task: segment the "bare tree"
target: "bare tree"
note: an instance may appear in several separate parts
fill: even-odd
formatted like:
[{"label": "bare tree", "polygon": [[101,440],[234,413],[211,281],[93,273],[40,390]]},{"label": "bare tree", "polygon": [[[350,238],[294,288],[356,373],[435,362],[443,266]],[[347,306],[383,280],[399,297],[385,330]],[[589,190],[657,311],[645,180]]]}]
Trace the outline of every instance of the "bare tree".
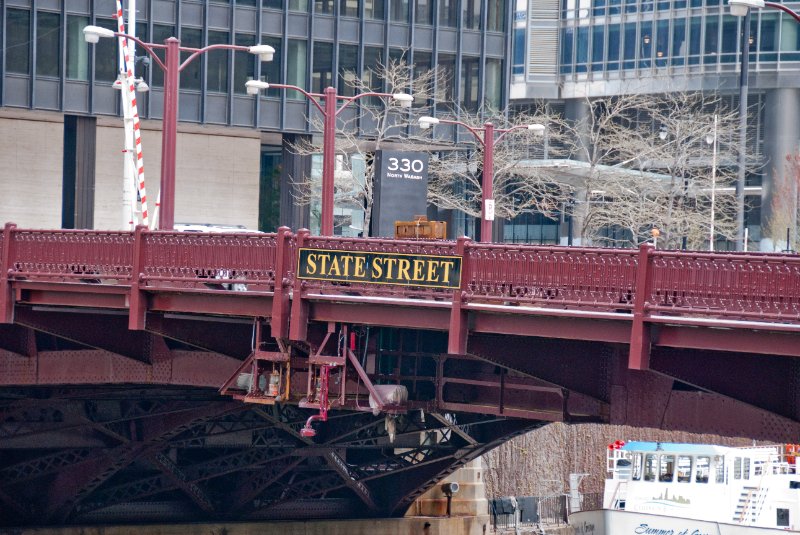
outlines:
[{"label": "bare tree", "polygon": [[[659,243],[664,247],[708,248],[712,218],[712,191],[714,198],[713,215],[715,234],[731,238],[735,233],[735,197],[732,186],[735,177],[737,113],[727,108],[717,96],[685,92],[671,92],[661,95],[636,94],[586,100],[579,118],[572,120],[562,117],[551,118],[547,133],[557,140],[571,170],[570,184],[576,189],[576,201],[568,206],[569,214],[577,220],[578,243],[601,245],[630,246],[649,239],[653,228],[659,229],[663,237]],[[705,141],[707,137],[716,137],[717,159],[712,163],[713,146]],[[718,123],[714,131],[714,115]]]},{"label": "bare tree", "polygon": [[[338,119],[336,143],[335,204],[340,207],[348,207],[356,213],[363,211],[363,235],[368,236],[373,205],[374,151],[384,148],[388,145],[397,150],[419,149],[407,135],[410,128],[416,126],[418,117],[425,114],[426,108],[418,105],[429,103],[433,95],[433,83],[436,74],[435,70],[417,70],[403,60],[390,59],[386,65],[378,64],[366,71],[363,79],[350,72],[344,74],[345,83],[344,96],[351,96],[369,92],[409,93],[415,98],[415,107],[405,109],[393,101],[375,97],[366,97],[352,104]],[[321,181],[318,177],[292,177],[298,193],[295,198],[299,204],[311,204],[313,200],[321,198]],[[312,155],[322,153],[320,139],[295,143],[291,149],[298,154]],[[322,118],[318,113],[309,118],[315,130],[322,130]]]},{"label": "bare tree", "polygon": [[[500,134],[505,130],[524,125],[541,124],[546,127],[543,137],[523,128],[508,132],[502,139],[497,134],[494,140],[478,139],[461,126],[451,126],[459,131],[461,144],[436,140],[441,146],[432,156],[430,165],[428,199],[430,203],[444,209],[454,209],[474,217],[481,217],[482,183],[482,167],[485,160],[485,146],[481,141],[493,144],[493,194],[496,218],[508,220],[525,213],[540,213],[554,218],[572,195],[574,188],[540,165],[549,143],[558,138],[558,131],[550,133],[547,126],[556,118],[543,106],[534,113],[516,116],[510,121],[504,112],[469,113],[462,111],[457,114],[459,120],[480,134],[486,122],[491,122]],[[451,134],[442,128],[441,136]]]}]

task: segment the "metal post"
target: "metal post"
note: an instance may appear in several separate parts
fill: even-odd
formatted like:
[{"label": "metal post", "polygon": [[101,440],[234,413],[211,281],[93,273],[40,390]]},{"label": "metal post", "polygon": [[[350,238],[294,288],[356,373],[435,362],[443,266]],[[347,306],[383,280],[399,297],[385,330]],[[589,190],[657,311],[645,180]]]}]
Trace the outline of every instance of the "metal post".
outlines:
[{"label": "metal post", "polygon": [[[493,194],[493,161],[494,139],[494,125],[490,122],[484,123],[484,155],[482,179],[482,201],[481,216],[480,239],[481,243],[490,243],[493,241],[492,236],[492,229],[494,217]],[[492,206],[487,210],[488,204]]]},{"label": "metal post", "polygon": [[741,36],[741,60],[740,83],[739,116],[739,137],[738,172],[736,187],[737,214],[736,225],[736,251],[746,250],[744,227],[745,196],[744,196],[746,168],[747,126],[748,92],[749,46],[751,11],[749,8],[744,18]]},{"label": "metal post", "polygon": [[160,205],[159,228],[165,230],[172,230],[174,226],[176,155],[179,75],[180,57],[180,41],[174,37],[170,37],[165,42],[166,48],[164,76],[164,99],[162,141],[161,175],[160,184]]},{"label": "metal post", "polygon": [[717,127],[718,117],[715,113],[714,120],[713,140],[712,151],[712,170],[711,201],[711,216],[709,242],[709,250],[714,252],[715,230],[715,218],[716,176],[717,154]]},{"label": "metal post", "polygon": [[325,106],[323,130],[323,154],[321,211],[320,234],[324,236],[332,236],[334,232],[334,185],[335,157],[336,91],[333,87],[327,87],[324,91]]}]

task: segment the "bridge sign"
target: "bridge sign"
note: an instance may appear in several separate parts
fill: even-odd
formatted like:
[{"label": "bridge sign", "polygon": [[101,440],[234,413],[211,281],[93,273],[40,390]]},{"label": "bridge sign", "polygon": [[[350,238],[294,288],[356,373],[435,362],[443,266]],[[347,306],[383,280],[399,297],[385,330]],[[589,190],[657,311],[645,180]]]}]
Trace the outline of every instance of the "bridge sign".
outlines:
[{"label": "bridge sign", "polygon": [[377,252],[301,248],[299,254],[297,276],[301,279],[412,286],[453,289],[461,288],[461,256],[408,254]]}]

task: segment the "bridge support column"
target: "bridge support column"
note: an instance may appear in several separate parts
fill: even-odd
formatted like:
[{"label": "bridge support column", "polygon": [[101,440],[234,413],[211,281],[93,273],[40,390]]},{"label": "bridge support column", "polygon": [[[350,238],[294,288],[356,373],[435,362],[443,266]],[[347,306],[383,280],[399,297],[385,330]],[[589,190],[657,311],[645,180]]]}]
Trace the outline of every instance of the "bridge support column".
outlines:
[{"label": "bridge support column", "polygon": [[651,344],[650,333],[650,325],[645,323],[645,318],[647,314],[647,307],[651,284],[651,261],[654,248],[651,244],[645,243],[640,246],[636,276],[636,283],[634,291],[634,304],[629,353],[629,368],[637,370],[648,370],[650,366],[650,348]]},{"label": "bridge support column", "polygon": [[[412,504],[405,516],[447,516],[449,499],[450,516],[488,516],[488,502],[486,495],[484,480],[484,471],[481,458],[477,458],[458,470],[430,489]],[[443,486],[449,483],[457,484],[458,491],[448,498],[443,490]]]},{"label": "bridge support column", "polygon": [[2,248],[0,248],[0,324],[7,323],[13,323],[13,319],[14,301],[8,274],[11,267],[12,233],[16,225],[7,222],[3,230],[3,237]]},{"label": "bridge support column", "polygon": [[468,246],[469,238],[461,236],[457,239],[456,254],[462,257],[461,278],[461,284],[459,289],[454,291],[453,296],[449,329],[448,344],[448,354],[455,355],[465,355],[467,348],[468,329],[467,314],[462,308],[465,291],[467,287],[468,273],[468,258],[466,254],[466,250]]}]

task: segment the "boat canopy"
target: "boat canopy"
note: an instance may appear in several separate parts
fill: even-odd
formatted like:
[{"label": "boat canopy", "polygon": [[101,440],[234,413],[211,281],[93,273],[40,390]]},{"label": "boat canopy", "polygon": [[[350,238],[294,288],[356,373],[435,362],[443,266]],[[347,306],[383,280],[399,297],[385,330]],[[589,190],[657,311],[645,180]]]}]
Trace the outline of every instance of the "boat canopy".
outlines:
[{"label": "boat canopy", "polygon": [[623,451],[634,452],[654,452],[677,453],[692,455],[723,455],[729,452],[731,448],[721,446],[700,444],[675,443],[659,442],[647,442],[631,441],[618,448]]}]

